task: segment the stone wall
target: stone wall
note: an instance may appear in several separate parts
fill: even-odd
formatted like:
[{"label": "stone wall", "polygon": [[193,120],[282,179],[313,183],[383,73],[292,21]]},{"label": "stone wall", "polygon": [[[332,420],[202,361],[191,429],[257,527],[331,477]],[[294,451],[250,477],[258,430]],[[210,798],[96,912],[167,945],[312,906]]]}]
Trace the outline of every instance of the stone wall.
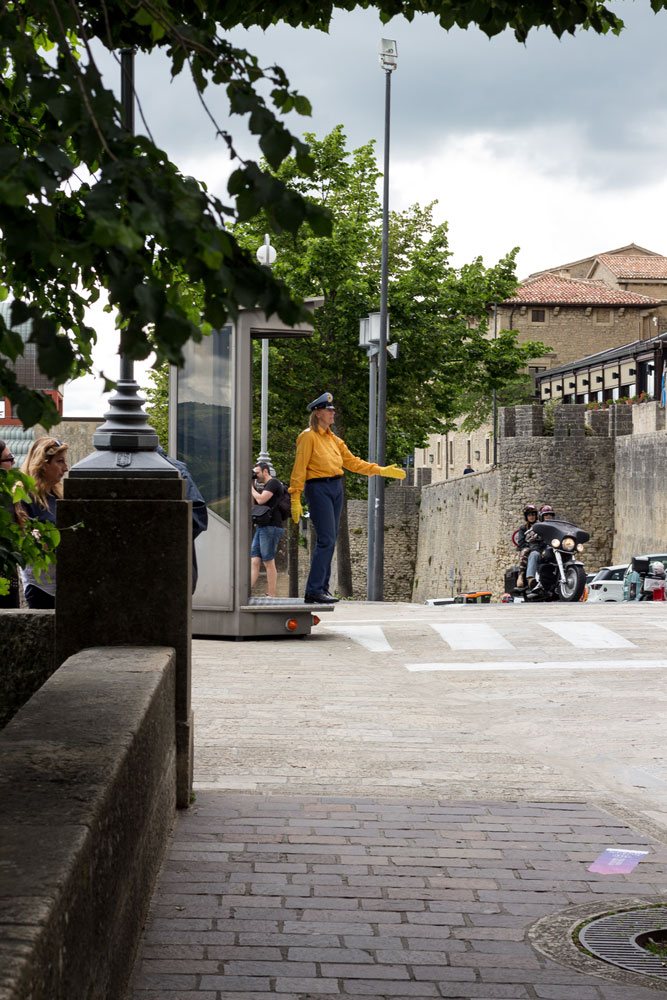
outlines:
[{"label": "stone wall", "polygon": [[419,518],[419,537],[412,600],[419,602],[432,598],[449,596],[465,590],[490,589],[497,595],[499,591],[499,566],[507,563],[507,556],[502,536],[502,528],[499,469],[488,472],[470,474],[461,478],[424,487]]},{"label": "stone wall", "polygon": [[48,431],[39,425],[35,429],[35,437],[41,437],[48,434],[69,445],[69,450],[67,454],[67,461],[70,468],[92,452],[93,448],[92,440],[95,429],[103,423],[103,417],[88,418],[84,417],[64,417],[55,427]]},{"label": "stone wall", "polygon": [[0,623],[2,654],[0,662],[0,730],[4,727],[9,721],[53,673],[56,668],[55,653],[55,616],[53,611],[8,610],[0,610]]},{"label": "stone wall", "polygon": [[109,1000],[124,997],[135,954],[175,812],[176,758],[174,714],[175,662],[173,649],[89,648],[66,661],[0,734],[0,897],[3,903],[0,924],[0,994],[4,1000]]},{"label": "stone wall", "polygon": [[[416,562],[419,521],[418,517],[421,491],[418,487],[392,482],[385,490],[384,572],[384,600],[389,601],[410,601],[412,597],[413,583]],[[353,597],[364,600],[367,593],[367,549],[368,543],[367,520],[368,502],[360,500],[348,500],[348,516],[353,583]]]},{"label": "stone wall", "polygon": [[610,435],[625,431],[627,414],[604,413],[604,421],[598,421],[598,435],[586,430],[584,407],[563,406],[556,409],[553,436],[544,436],[543,409],[537,404],[502,410],[500,416],[499,466],[494,470],[424,487],[420,514],[418,550],[413,599],[419,601],[471,590],[489,589],[496,598],[504,591],[504,570],[516,562],[518,553],[511,543],[512,534],[522,522],[522,511],[526,503],[550,503],[559,515],[590,532],[591,538],[582,557],[585,564],[594,569],[611,562],[614,518],[614,438]]},{"label": "stone wall", "polygon": [[508,540],[506,552],[511,562],[516,562],[516,551],[511,545],[511,534],[522,522],[522,510],[526,503],[551,504],[559,516],[588,531],[591,537],[582,556],[583,564],[593,570],[609,564],[612,556],[614,513],[613,483],[614,479],[614,442],[611,438],[582,437],[552,438],[508,438],[500,443],[500,479],[501,535]]},{"label": "stone wall", "polygon": [[664,430],[652,433],[634,434],[619,438],[616,442],[616,465],[614,483],[616,517],[613,547],[613,563],[628,562],[633,554],[667,552],[667,492],[665,488],[665,470],[667,466],[667,434]]},{"label": "stone wall", "polygon": [[[579,307],[564,305],[559,307],[502,306],[498,310],[498,328],[510,328],[518,331],[518,342],[522,343],[528,340],[541,341],[550,349],[543,359],[531,359],[531,365],[544,365],[551,367],[569,363],[598,352],[621,346],[654,335],[648,320],[647,309],[632,307]],[[532,322],[533,307],[545,310],[545,322]],[[657,312],[657,305],[652,311]]]}]

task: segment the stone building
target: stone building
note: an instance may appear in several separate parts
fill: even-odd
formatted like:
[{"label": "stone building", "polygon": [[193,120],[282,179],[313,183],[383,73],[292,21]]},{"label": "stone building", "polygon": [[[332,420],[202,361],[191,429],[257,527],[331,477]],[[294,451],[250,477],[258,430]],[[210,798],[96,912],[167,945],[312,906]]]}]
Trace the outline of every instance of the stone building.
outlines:
[{"label": "stone building", "polygon": [[[539,339],[550,349],[543,357],[533,359],[527,371],[540,383],[535,396],[542,401],[570,397],[567,401],[588,402],[601,390],[603,399],[618,398],[621,393],[621,377],[627,394],[658,391],[661,364],[652,360],[653,347],[642,347],[667,330],[667,257],[633,243],[533,273],[520,284],[514,296],[497,306],[498,329],[517,329],[519,342]],[[485,425],[470,433],[457,429],[447,434],[431,434],[425,447],[414,451],[415,469],[430,468],[433,482],[459,477],[467,463],[477,471],[493,468],[498,452],[491,425]],[[593,372],[593,380],[602,375],[602,383],[595,382],[595,395],[588,396],[590,379],[583,369],[578,378],[570,375],[568,366],[583,359],[588,363],[592,356],[628,346],[632,347],[617,375],[611,370],[611,360],[603,372]],[[638,365],[633,362],[641,354]]]},{"label": "stone building", "polygon": [[533,340],[542,341],[549,348],[543,356],[532,360],[529,370],[533,375],[581,357],[639,340],[648,340],[660,331],[660,299],[596,281],[572,278],[552,273],[544,273],[522,282],[514,295],[497,306],[500,328],[518,330],[519,342]]}]

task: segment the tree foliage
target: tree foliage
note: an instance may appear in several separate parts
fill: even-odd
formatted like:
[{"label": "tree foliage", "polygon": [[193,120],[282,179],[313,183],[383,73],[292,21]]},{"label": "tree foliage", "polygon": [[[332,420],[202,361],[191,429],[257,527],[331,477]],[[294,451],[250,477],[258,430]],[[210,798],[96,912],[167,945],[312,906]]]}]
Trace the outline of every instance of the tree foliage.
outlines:
[{"label": "tree foliage", "polygon": [[20,527],[14,517],[13,505],[22,501],[29,503],[33,501],[30,490],[35,485],[33,479],[18,470],[0,470],[0,596],[9,592],[9,578],[15,574],[17,567],[29,565],[38,573],[48,568],[55,560],[55,550],[60,540],[60,534],[55,525],[49,522],[28,518],[25,525]]},{"label": "tree foliage", "polygon": [[[294,234],[305,220],[319,236],[327,232],[327,215],[276,176],[276,169],[290,156],[305,175],[312,168],[306,146],[286,129],[279,116],[287,112],[310,113],[308,99],[292,90],[282,68],[261,68],[253,55],[231,44],[225,33],[233,27],[268,26],[279,22],[327,30],[334,11],[373,6],[385,22],[398,13],[411,20],[416,13],[434,13],[444,28],[476,24],[491,37],[509,26],[522,42],[533,28],[544,25],[558,35],[583,27],[599,32],[620,31],[623,22],[600,0],[476,0],[328,0],[279,0],[271,4],[245,0],[4,0],[0,6],[0,264],[3,296],[10,292],[15,300],[10,327],[0,320],[0,393],[9,396],[25,425],[54,423],[58,416],[47,397],[20,386],[5,361],[14,361],[23,348],[12,326],[31,318],[42,372],[61,382],[90,370],[95,331],[85,321],[85,310],[106,288],[111,308],[117,311],[123,352],[135,359],[146,358],[154,345],[159,361],[180,362],[183,343],[222,323],[242,305],[259,306],[291,323],[302,314],[285,287],[238,245],[229,225],[263,213],[272,232]],[[237,156],[232,134],[215,123],[212,129],[238,163],[229,180],[227,200],[215,197],[195,178],[185,177],[148,136],[130,136],[123,128],[118,103],[103,81],[94,58],[96,44],[116,53],[123,48],[166,54],[173,76],[187,70],[202,102],[209,86],[224,88],[231,115],[244,118],[271,170]],[[663,9],[667,0],[652,0],[653,10]]]},{"label": "tree foliage", "polygon": [[[269,386],[269,450],[282,476],[288,475],[293,457],[295,436],[306,423],[305,404],[325,390],[333,393],[337,408],[336,425],[353,451],[364,456],[368,453],[368,360],[358,343],[360,318],[379,309],[380,203],[377,188],[378,172],[373,142],[349,152],[341,125],[322,140],[307,134],[315,169],[305,176],[291,157],[277,171],[280,180],[327,209],[332,221],[332,236],[323,239],[303,228],[296,234],[281,234],[273,238],[278,255],[273,269],[297,295],[321,301],[313,316],[314,336],[306,341],[272,341]],[[398,359],[388,361],[387,419],[387,461],[401,462],[435,430],[446,430],[464,413],[476,412],[478,421],[484,418],[493,390],[503,390],[517,378],[529,359],[543,354],[544,344],[517,344],[515,333],[500,330],[495,340],[489,336],[488,317],[491,304],[511,296],[516,286],[513,251],[493,267],[486,267],[480,257],[460,269],[452,266],[446,225],[433,222],[433,205],[416,206],[390,216],[389,290],[390,340],[398,342]],[[251,249],[262,244],[262,216],[235,231],[239,242]],[[255,412],[259,412],[259,368],[256,364]],[[362,487],[353,476],[354,491]]]}]

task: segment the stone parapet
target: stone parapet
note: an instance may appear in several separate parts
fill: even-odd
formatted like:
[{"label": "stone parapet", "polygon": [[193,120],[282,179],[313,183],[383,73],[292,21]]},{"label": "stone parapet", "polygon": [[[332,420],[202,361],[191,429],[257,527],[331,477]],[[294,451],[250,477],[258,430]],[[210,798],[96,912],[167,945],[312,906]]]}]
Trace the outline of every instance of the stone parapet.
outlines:
[{"label": "stone parapet", "polygon": [[632,434],[638,434],[650,433],[665,430],[665,410],[658,401],[652,401],[641,404],[632,406]]},{"label": "stone parapet", "polygon": [[123,997],[175,812],[176,764],[174,715],[175,657],[173,649],[89,648],[66,661],[0,733],[0,995],[3,1000],[106,1000]]},{"label": "stone parapet", "polygon": [[514,407],[504,407],[499,410],[498,417],[498,433],[500,438],[506,438],[515,437],[516,433],[516,415]]},{"label": "stone parapet", "polygon": [[584,404],[570,404],[558,406],[554,410],[554,438],[560,438],[577,437],[582,439],[585,435],[585,414],[586,410]]},{"label": "stone parapet", "polygon": [[541,404],[530,404],[515,406],[515,437],[535,437],[542,436],[544,432],[544,411]]},{"label": "stone parapet", "polygon": [[626,405],[616,405],[609,408],[609,413],[610,417],[609,430],[610,436],[613,438],[633,433],[633,407]]},{"label": "stone parapet", "polygon": [[55,647],[55,616],[53,611],[8,610],[0,610],[0,622],[2,654],[0,661],[0,730],[6,724],[54,672],[56,668]]}]

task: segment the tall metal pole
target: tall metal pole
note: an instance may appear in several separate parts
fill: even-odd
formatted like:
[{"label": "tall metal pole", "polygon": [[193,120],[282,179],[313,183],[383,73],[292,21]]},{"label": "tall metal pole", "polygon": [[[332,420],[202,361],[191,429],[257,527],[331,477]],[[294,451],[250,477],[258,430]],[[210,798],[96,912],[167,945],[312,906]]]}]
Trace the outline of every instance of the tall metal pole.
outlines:
[{"label": "tall metal pole", "polygon": [[[368,458],[369,462],[376,462],[377,426],[377,349],[372,344],[369,348],[369,429]],[[375,546],[375,513],[377,477],[371,476],[368,480],[368,507],[367,520],[368,542],[367,577],[367,600],[373,600],[374,588]]]},{"label": "tall metal pole", "polygon": [[[260,450],[257,461],[263,461],[272,466],[271,460],[268,451],[268,397],[269,375],[269,340],[265,337],[261,342],[261,399],[260,422]],[[270,268],[275,260],[276,252],[270,244],[269,234],[265,234],[264,243],[257,252],[257,257],[261,262]]]},{"label": "tall metal pole", "polygon": [[[498,442],[498,421],[497,392],[495,388],[492,395],[493,399],[492,412],[493,410],[493,467],[497,466]],[[497,303],[494,303],[493,322],[493,336],[495,341],[497,337]]]},{"label": "tall metal pole", "polygon": [[[380,305],[380,332],[378,364],[377,419],[377,442],[376,463],[384,466],[386,457],[386,405],[387,383],[387,325],[388,303],[388,241],[389,219],[389,165],[390,143],[391,69],[385,68],[384,167]],[[373,591],[369,596],[369,600],[380,601],[384,599],[383,589],[384,573],[384,521],[385,509],[384,480],[380,477],[376,477],[375,518],[375,557],[373,571]]]}]

